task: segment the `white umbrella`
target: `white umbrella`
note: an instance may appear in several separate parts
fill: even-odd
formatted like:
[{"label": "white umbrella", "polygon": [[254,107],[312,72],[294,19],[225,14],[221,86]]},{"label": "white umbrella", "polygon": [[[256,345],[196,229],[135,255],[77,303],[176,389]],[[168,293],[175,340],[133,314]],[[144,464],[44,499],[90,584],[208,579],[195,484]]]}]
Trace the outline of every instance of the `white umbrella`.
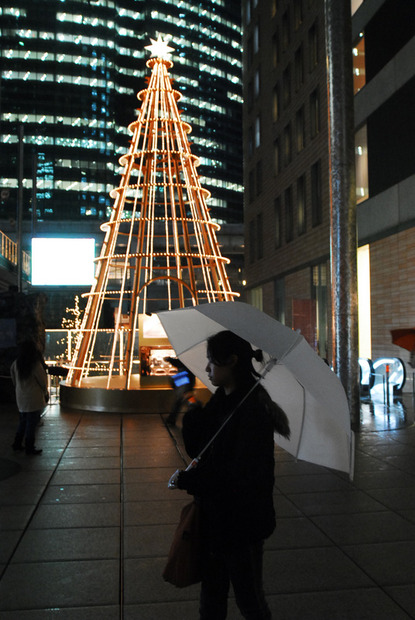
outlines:
[{"label": "white umbrella", "polygon": [[283,408],[289,418],[291,433],[289,440],[275,434],[275,440],[278,445],[299,459],[353,474],[353,434],[350,424],[350,414],[346,395],[338,377],[307,343],[301,334],[292,330],[250,305],[239,302],[219,302],[157,313],[178,358],[213,392],[215,388],[211,385],[206,372],[206,341],[208,337],[222,330],[230,330],[246,340],[255,348],[259,348],[269,357],[278,361],[265,376],[262,383],[274,401]]}]

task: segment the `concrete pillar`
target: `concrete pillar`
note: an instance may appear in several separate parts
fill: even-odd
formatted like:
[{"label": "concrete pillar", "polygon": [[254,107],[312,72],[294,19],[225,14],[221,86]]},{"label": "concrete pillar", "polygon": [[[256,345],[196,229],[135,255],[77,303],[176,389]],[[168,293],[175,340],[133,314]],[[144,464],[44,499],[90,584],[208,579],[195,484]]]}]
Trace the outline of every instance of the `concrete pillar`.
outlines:
[{"label": "concrete pillar", "polygon": [[325,0],[325,18],[330,157],[329,162],[330,171],[331,257],[332,343],[333,365],[345,389],[350,405],[352,427],[356,429],[360,423],[358,356],[357,276],[356,190],[355,183],[354,139],[354,104],[350,0]]}]

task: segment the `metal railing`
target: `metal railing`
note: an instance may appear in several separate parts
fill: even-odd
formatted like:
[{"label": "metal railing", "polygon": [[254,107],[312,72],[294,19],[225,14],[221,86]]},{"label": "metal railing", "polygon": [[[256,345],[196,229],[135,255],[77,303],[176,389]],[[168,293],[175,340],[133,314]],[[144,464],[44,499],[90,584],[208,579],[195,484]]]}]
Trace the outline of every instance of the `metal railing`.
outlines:
[{"label": "metal railing", "polygon": [[[0,255],[4,257],[8,261],[14,265],[18,265],[18,244],[11,239],[0,230]],[[30,256],[27,252],[23,251],[22,254],[22,270],[26,275],[30,276]]]}]

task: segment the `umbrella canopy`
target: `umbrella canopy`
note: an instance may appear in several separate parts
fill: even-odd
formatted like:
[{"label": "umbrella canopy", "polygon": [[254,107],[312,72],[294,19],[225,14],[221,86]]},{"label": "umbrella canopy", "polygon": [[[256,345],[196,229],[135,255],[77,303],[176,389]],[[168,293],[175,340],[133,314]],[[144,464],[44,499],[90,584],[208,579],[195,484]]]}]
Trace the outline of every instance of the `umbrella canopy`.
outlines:
[{"label": "umbrella canopy", "polygon": [[391,330],[392,339],[392,343],[401,347],[409,351],[415,350],[415,328],[405,328],[403,329],[397,329]]},{"label": "umbrella canopy", "polygon": [[268,358],[278,361],[261,381],[273,400],[283,408],[290,420],[291,436],[289,440],[276,434],[275,439],[277,444],[297,458],[352,474],[353,466],[353,435],[350,425],[350,414],[346,396],[340,381],[336,375],[314,351],[300,334],[283,325],[250,305],[239,302],[219,302],[157,313],[177,355],[210,390],[214,391],[206,372],[206,341],[208,337],[222,330],[230,330],[246,340],[255,348],[260,348]]}]

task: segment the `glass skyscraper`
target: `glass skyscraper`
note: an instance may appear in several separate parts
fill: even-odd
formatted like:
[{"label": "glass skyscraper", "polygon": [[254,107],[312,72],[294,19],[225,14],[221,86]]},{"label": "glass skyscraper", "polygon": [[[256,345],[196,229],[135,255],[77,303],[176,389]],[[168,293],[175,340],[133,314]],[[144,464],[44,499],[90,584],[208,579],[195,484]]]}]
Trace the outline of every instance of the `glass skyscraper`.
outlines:
[{"label": "glass skyscraper", "polygon": [[0,159],[0,220],[8,224],[15,218],[18,187],[19,131],[24,133],[23,202],[23,217],[37,226],[39,222],[88,221],[107,219],[112,202],[108,192],[118,184],[120,171],[118,159],[127,150],[130,134],[126,126],[136,118],[137,101],[136,93],[144,88],[149,71],[145,63],[150,54],[143,48],[159,35],[171,37],[173,67],[170,73],[183,97],[180,104],[184,119],[192,125],[192,152],[201,158],[202,185],[212,192],[211,217],[219,223],[242,223],[242,164],[241,111],[242,107],[240,2],[236,0],[203,0],[197,3],[179,0],[10,0],[0,7],[1,62],[0,113],[1,154]]}]

